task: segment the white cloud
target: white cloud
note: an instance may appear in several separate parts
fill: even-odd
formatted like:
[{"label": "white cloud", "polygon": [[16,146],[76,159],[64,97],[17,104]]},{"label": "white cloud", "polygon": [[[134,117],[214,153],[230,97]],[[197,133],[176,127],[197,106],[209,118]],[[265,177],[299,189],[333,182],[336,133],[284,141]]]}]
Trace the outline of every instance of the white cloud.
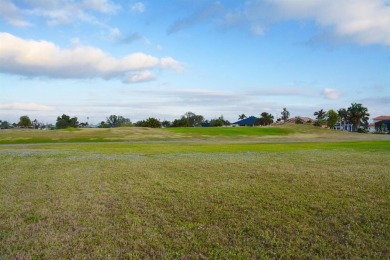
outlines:
[{"label": "white cloud", "polygon": [[276,23],[290,20],[299,21],[314,21],[318,28],[331,39],[346,40],[364,45],[375,44],[390,45],[390,0],[274,0],[254,0],[239,4],[239,7],[233,7],[229,9],[227,5],[223,5],[223,1],[212,3],[188,16],[174,22],[168,29],[168,33],[174,33],[200,23],[205,23],[220,26],[224,29],[237,26],[246,26],[253,35],[263,35],[267,28]]},{"label": "white cloud", "polygon": [[179,72],[183,70],[183,67],[181,63],[177,61],[170,57],[165,57],[160,59],[160,67],[164,69],[165,69],[171,68]]},{"label": "white cloud", "polygon": [[145,5],[141,2],[137,2],[133,4],[130,7],[131,10],[135,12],[139,12],[141,13],[145,11]]},{"label": "white cloud", "polygon": [[325,88],[322,93],[323,96],[327,99],[336,99],[340,98],[341,94],[341,92],[337,91],[339,90],[329,88]]},{"label": "white cloud", "polygon": [[[255,23],[261,22],[264,23],[270,23],[285,20],[292,20],[311,19],[315,21],[317,25],[325,29],[330,29],[335,36],[348,39],[363,45],[368,44],[379,44],[390,45],[390,7],[389,0],[302,0],[298,2],[291,0],[267,0],[265,6],[264,2],[255,2],[247,6],[247,19]],[[267,6],[267,14],[263,11]]]},{"label": "white cloud", "polygon": [[128,76],[124,81],[124,83],[136,83],[150,81],[155,79],[155,78],[151,72],[146,70],[147,71],[142,71],[134,73]]},{"label": "white cloud", "polygon": [[97,11],[103,13],[115,13],[119,8],[119,6],[115,4],[110,1],[106,0],[83,0],[82,3],[82,7],[88,10],[92,10]]},{"label": "white cloud", "polygon": [[109,0],[83,0],[79,1],[67,0],[58,0],[54,1],[44,0],[36,0],[22,1],[22,5],[19,1],[16,1],[17,5],[8,0],[0,0],[0,16],[12,25],[22,26],[29,25],[29,22],[25,20],[33,16],[43,18],[47,24],[52,26],[68,24],[76,21],[80,21],[100,25],[109,29],[110,28],[94,16],[95,13],[114,14],[121,7]]},{"label": "white cloud", "polygon": [[1,0],[0,3],[0,18],[2,18],[7,22],[15,26],[26,26],[30,25],[23,17],[23,12],[16,6],[11,1],[5,0]]},{"label": "white cloud", "polygon": [[142,53],[136,53],[130,54],[121,58],[115,58],[104,52],[100,49],[90,46],[74,46],[70,48],[61,48],[52,42],[44,41],[26,40],[7,33],[0,33],[0,72],[15,74],[25,76],[37,77],[64,78],[102,78],[106,79],[117,78],[122,78],[129,74],[142,70],[158,68],[178,70],[182,66],[179,62],[170,57],[160,59],[156,57]]},{"label": "white cloud", "polygon": [[33,111],[52,111],[53,109],[53,107],[45,105],[34,103],[24,103],[13,102],[9,103],[0,103],[0,109],[9,110],[14,110]]}]

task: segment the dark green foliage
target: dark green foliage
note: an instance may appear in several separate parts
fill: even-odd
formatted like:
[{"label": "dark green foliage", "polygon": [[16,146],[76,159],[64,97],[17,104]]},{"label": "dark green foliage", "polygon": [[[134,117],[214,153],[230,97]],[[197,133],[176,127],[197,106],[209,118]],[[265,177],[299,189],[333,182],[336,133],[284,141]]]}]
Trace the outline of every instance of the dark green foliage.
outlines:
[{"label": "dark green foliage", "polygon": [[149,119],[139,121],[135,123],[135,126],[140,127],[144,127],[157,128],[161,128],[161,123],[158,119],[154,118],[147,118]]},{"label": "dark green foliage", "polygon": [[74,128],[78,127],[79,123],[77,117],[74,117],[70,118],[70,116],[64,114],[60,117],[57,117],[56,128],[59,129],[64,129],[69,127],[73,127]]},{"label": "dark green foliage", "polygon": [[223,115],[222,114],[219,118],[210,120],[210,126],[213,127],[217,127],[230,125],[230,122],[229,121],[224,119]]},{"label": "dark green foliage", "polygon": [[241,120],[245,119],[246,118],[248,117],[244,114],[240,114],[242,115],[239,115],[238,119]]},{"label": "dark green foliage", "polygon": [[105,121],[101,121],[101,122],[98,127],[99,128],[110,128],[110,127]]},{"label": "dark green foliage", "polygon": [[179,119],[176,119],[172,122],[171,126],[174,127],[189,127],[187,119],[183,116]]},{"label": "dark green foliage", "polygon": [[281,113],[282,117],[280,118],[285,121],[289,118],[290,114],[288,110],[285,108],[283,108],[283,111]]},{"label": "dark green foliage", "polygon": [[9,129],[11,126],[8,121],[1,121],[0,119],[0,129]]},{"label": "dark green foliage", "polygon": [[161,127],[169,127],[173,124],[169,121],[167,120],[163,120],[165,121],[162,121],[161,125],[163,126]]},{"label": "dark green foliage", "polygon": [[131,126],[132,124],[130,120],[130,119],[124,117],[119,115],[110,115],[106,120],[106,124],[110,127],[118,127]]},{"label": "dark green foliage", "polygon": [[24,127],[32,126],[32,124],[30,118],[26,115],[22,116],[21,115],[18,125]]},{"label": "dark green foliage", "polygon": [[321,110],[314,112],[314,114],[317,118],[317,120],[322,121],[326,119],[327,115],[327,114],[322,108]]},{"label": "dark green foliage", "polygon": [[354,103],[352,103],[350,107],[347,110],[347,115],[348,121],[352,123],[355,127],[357,129],[359,129],[362,124],[368,125],[369,114],[367,108],[362,106],[362,104]]},{"label": "dark green foliage", "polygon": [[332,109],[330,109],[327,114],[328,114],[327,123],[328,127],[333,128],[334,128],[335,125],[339,119],[339,114]]},{"label": "dark green foliage", "polygon": [[179,119],[175,119],[170,126],[175,127],[192,127],[201,126],[201,125],[204,121],[204,117],[201,115],[196,115],[195,113],[191,112],[187,112]]},{"label": "dark green foliage", "polygon": [[260,116],[261,116],[257,122],[256,123],[260,124],[258,125],[262,125],[264,126],[272,124],[274,122],[273,118],[274,119],[273,115],[266,112],[262,112]]}]

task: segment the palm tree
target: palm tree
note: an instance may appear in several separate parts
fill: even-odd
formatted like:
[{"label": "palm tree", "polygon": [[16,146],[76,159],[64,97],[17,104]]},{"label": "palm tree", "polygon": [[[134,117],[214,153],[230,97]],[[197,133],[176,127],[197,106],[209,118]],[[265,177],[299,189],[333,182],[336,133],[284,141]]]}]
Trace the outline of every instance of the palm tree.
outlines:
[{"label": "palm tree", "polygon": [[368,110],[367,108],[362,106],[362,104],[354,103],[352,103],[350,107],[347,110],[347,115],[348,121],[349,121],[355,126],[356,130],[360,128],[361,123],[368,124],[369,115]]},{"label": "palm tree", "polygon": [[244,114],[240,114],[242,115],[239,115],[238,119],[241,120],[245,119],[246,118],[248,117]]},{"label": "palm tree", "polygon": [[290,115],[289,111],[285,108],[283,108],[283,111],[281,113],[282,116],[282,120],[286,121],[288,119]]},{"label": "palm tree", "polygon": [[269,125],[273,123],[274,121],[273,122],[274,117],[273,115],[266,112],[262,112],[264,113],[261,113],[261,116],[260,121],[262,125]]},{"label": "palm tree", "polygon": [[322,120],[326,117],[327,113],[322,109],[316,112],[314,112],[314,116],[317,116],[317,120]]},{"label": "palm tree", "polygon": [[347,119],[348,114],[346,109],[344,108],[342,108],[337,111],[339,116],[340,122],[340,129],[343,130],[344,130]]}]

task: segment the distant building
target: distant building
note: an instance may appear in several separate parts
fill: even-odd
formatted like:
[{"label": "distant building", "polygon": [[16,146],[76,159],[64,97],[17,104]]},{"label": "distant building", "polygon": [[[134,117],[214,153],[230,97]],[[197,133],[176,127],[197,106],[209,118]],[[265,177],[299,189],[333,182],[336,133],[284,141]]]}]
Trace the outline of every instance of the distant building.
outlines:
[{"label": "distant building", "polygon": [[250,116],[250,117],[243,119],[233,123],[232,125],[235,126],[253,126],[255,125],[257,120],[259,119],[253,116]]},{"label": "distant building", "polygon": [[384,132],[386,133],[390,131],[390,120],[383,120],[375,122],[375,131],[378,132]]},{"label": "distant building", "polygon": [[376,123],[383,120],[390,120],[390,116],[386,116],[383,115],[373,118],[374,123]]},{"label": "distant building", "polygon": [[[386,116],[383,115],[373,118],[374,123],[373,123],[375,131],[376,132],[389,132],[390,130],[390,116]],[[372,124],[370,124],[370,129],[371,131]]]}]

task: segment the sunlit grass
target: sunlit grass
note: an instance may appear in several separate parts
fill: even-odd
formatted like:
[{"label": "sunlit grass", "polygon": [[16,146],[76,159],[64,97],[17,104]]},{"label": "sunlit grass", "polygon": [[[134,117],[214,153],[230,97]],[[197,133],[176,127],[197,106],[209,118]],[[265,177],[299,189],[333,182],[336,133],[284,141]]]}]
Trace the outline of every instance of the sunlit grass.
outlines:
[{"label": "sunlit grass", "polygon": [[4,145],[0,147],[0,258],[8,259],[107,258],[342,258],[369,258],[386,259],[390,253],[390,141],[380,141],[261,143],[197,142],[158,142],[154,142]]}]

